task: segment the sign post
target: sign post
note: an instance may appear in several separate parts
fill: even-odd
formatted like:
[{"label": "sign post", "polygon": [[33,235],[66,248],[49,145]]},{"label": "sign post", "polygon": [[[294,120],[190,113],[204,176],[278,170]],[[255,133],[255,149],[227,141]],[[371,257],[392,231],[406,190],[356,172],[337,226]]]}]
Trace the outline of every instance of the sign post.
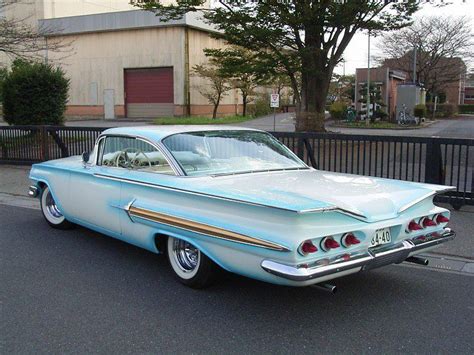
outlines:
[{"label": "sign post", "polygon": [[273,114],[274,112],[273,119],[273,131],[276,131],[276,108],[279,108],[280,104],[279,99],[279,94],[271,94],[270,97],[270,107],[273,108]]}]

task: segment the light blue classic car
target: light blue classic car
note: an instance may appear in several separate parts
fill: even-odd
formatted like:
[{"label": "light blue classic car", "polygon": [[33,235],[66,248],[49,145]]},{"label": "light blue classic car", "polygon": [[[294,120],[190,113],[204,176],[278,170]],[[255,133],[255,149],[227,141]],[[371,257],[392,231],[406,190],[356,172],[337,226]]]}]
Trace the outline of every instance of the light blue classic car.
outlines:
[{"label": "light blue classic car", "polygon": [[447,227],[450,216],[449,210],[433,205],[433,197],[451,187],[319,171],[309,167],[269,133],[236,127],[194,126],[154,126],[150,127],[129,127],[108,129],[100,135],[91,153],[33,165],[30,176],[34,184],[30,187],[29,196],[39,197],[44,218],[52,227],[65,229],[78,224],[154,252],[166,254],[173,270],[180,281],[189,286],[199,288],[209,285],[221,269],[271,283],[294,286],[320,285],[331,279],[403,261],[425,263],[424,259],[413,256],[454,238],[455,233]]}]

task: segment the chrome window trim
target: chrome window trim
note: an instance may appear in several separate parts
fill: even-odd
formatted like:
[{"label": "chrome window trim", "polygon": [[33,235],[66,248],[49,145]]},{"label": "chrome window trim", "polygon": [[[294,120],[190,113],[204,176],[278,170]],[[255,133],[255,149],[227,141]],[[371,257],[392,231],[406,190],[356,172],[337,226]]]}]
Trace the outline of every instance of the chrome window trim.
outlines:
[{"label": "chrome window trim", "polygon": [[[152,141],[145,137],[140,136],[136,135],[118,134],[103,134],[98,137],[96,144],[99,149],[100,140],[113,137],[120,137],[134,139],[142,141],[149,144],[162,154],[167,163],[169,164],[173,171],[175,175],[173,176],[181,176],[185,175],[180,166],[176,163],[174,159],[171,159],[169,154],[163,146]],[[99,159],[103,154],[99,150],[95,161],[95,166],[104,166],[101,164],[99,164]],[[166,175],[171,176],[168,174],[164,174],[159,172],[155,172],[135,170],[136,171],[144,172],[148,173]]]}]

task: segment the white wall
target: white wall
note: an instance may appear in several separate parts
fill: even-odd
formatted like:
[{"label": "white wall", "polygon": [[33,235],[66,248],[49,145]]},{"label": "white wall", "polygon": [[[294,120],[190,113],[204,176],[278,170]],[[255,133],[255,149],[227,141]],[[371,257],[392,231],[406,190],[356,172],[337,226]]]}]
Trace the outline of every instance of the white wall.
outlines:
[{"label": "white wall", "polygon": [[[184,29],[180,27],[167,27],[163,28],[94,33],[65,37],[64,41],[73,40],[74,54],[60,61],[62,66],[71,80],[70,98],[69,105],[103,105],[102,91],[106,89],[115,89],[115,105],[124,105],[124,68],[173,67],[174,81],[174,102],[179,105],[184,103],[183,91],[184,81]],[[94,96],[91,90],[98,92],[98,100],[94,102]],[[54,54],[51,54],[50,58],[54,60]]]}]

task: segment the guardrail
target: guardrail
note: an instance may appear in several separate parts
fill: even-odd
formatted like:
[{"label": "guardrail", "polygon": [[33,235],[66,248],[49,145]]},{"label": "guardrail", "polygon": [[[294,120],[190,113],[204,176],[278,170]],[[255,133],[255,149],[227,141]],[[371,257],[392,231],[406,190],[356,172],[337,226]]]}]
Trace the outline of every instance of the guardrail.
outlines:
[{"label": "guardrail", "polygon": [[[474,139],[460,139],[421,137],[371,136],[327,133],[311,133],[273,132],[272,134],[291,149],[309,165],[322,170],[403,180],[456,186],[456,190],[439,197],[440,200],[447,202],[458,208],[465,204],[474,205],[473,189],[474,185]],[[85,127],[40,126],[9,126],[0,128],[0,163],[27,164],[74,155],[78,155],[93,148],[96,139],[105,128]]]}]

